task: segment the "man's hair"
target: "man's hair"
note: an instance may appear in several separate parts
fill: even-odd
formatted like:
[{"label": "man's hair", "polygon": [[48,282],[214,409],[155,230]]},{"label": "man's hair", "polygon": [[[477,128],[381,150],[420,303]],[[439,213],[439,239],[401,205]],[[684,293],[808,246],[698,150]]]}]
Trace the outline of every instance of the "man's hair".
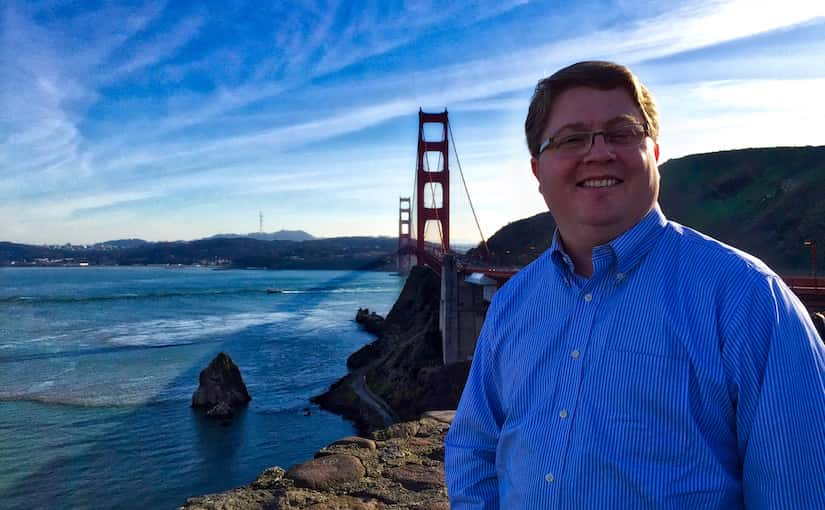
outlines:
[{"label": "man's hair", "polygon": [[542,138],[542,134],[547,125],[555,99],[566,90],[581,86],[605,90],[620,88],[624,89],[638,106],[648,127],[649,134],[654,140],[658,140],[659,128],[658,114],[654,100],[650,92],[626,66],[604,61],[583,61],[564,68],[550,76],[539,81],[532,97],[525,123],[525,130],[527,145],[531,155],[537,158]]}]

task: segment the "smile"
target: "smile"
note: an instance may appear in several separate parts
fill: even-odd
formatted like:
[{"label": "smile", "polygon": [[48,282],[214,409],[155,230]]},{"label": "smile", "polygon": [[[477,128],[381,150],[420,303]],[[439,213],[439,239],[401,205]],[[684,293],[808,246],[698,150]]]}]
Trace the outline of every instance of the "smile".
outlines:
[{"label": "smile", "polygon": [[619,184],[624,181],[614,178],[598,178],[596,179],[587,179],[578,183],[577,182],[577,186],[589,188],[602,188],[611,187]]}]

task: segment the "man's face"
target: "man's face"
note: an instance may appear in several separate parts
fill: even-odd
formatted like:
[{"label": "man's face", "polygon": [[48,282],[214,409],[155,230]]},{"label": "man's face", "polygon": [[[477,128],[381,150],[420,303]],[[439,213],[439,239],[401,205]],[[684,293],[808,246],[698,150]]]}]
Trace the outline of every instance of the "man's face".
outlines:
[{"label": "man's face", "polygon": [[[612,146],[607,144],[602,136],[596,136],[590,151],[582,155],[571,155],[549,148],[531,161],[532,169],[539,183],[539,189],[561,232],[563,238],[571,236],[585,236],[597,239],[600,244],[606,243],[634,226],[651,208],[657,200],[659,187],[658,146],[650,137],[645,137],[638,145],[624,146]],[[548,124],[543,132],[543,139],[571,132],[596,131],[613,127],[632,120],[640,124],[644,124],[644,117],[627,92],[620,88],[605,91],[588,87],[576,87],[567,90],[558,96],[553,104]]]}]

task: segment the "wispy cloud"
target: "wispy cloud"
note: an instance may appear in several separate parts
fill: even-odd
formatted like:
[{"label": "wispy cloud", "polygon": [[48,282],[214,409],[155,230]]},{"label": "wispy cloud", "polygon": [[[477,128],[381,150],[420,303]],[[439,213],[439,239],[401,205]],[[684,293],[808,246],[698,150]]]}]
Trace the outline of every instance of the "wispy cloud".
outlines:
[{"label": "wispy cloud", "polygon": [[205,21],[201,16],[188,17],[180,22],[168,32],[156,34],[148,41],[144,41],[132,51],[130,55],[110,72],[100,77],[102,82],[113,82],[135,72],[162,62],[174,56],[176,52],[190,42],[199,32]]}]

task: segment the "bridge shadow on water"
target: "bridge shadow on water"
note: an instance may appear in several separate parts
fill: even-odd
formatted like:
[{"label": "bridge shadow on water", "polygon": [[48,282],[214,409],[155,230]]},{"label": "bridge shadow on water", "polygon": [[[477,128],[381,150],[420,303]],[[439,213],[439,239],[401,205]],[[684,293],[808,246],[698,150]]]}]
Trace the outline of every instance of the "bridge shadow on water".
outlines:
[{"label": "bridge shadow on water", "polygon": [[[268,409],[256,406],[256,391],[250,386],[253,401],[236,415],[229,426],[206,418],[183,401],[151,401],[136,407],[83,407],[18,401],[19,409],[35,423],[43,423],[43,416],[54,414],[54,406],[60,406],[58,423],[49,423],[46,431],[31,431],[54,448],[54,457],[39,466],[23,466],[25,471],[34,470],[10,484],[0,495],[0,507],[12,508],[177,508],[189,497],[224,490],[251,482],[263,468],[278,464],[284,467],[308,459],[319,447],[355,429],[340,417],[313,408],[312,416],[306,416],[301,407],[311,407],[310,402],[294,403],[285,409]],[[266,324],[253,326],[227,336],[220,341],[164,347],[164,359],[186,359],[188,366],[168,383],[163,391],[186,385],[196,388],[200,371],[221,351],[227,351],[242,369],[263,372],[276,368],[281,344]],[[364,273],[358,269],[325,281],[307,290],[316,291],[298,295],[281,294],[274,310],[297,305],[307,314],[323,306],[327,290],[351,283]],[[306,358],[303,370],[311,370],[313,359],[321,359],[330,354],[323,346],[311,345],[307,352],[297,354]],[[320,392],[344,371],[344,358],[335,361],[340,368],[318,387],[303,388],[303,391]],[[268,400],[276,401],[288,393],[267,386]],[[278,374],[284,384],[290,384],[291,374]],[[282,452],[281,458],[271,458],[274,450]],[[9,403],[0,402],[0,411]]]}]

